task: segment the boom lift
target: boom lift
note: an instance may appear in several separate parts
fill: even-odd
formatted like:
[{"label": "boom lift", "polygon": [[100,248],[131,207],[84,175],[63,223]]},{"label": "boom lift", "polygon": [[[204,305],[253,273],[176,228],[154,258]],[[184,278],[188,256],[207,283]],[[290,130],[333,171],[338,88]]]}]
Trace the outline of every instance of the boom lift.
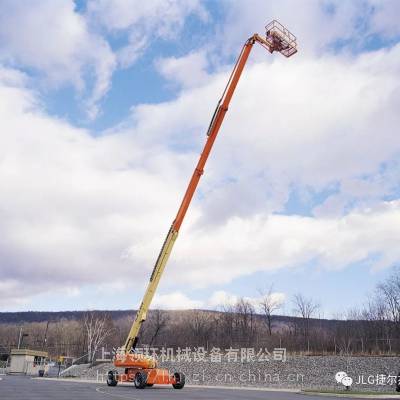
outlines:
[{"label": "boom lift", "polygon": [[204,169],[207,160],[224,118],[236,87],[253,45],[257,42],[271,53],[278,51],[286,57],[290,57],[297,52],[296,37],[281,25],[278,21],[274,20],[266,26],[266,33],[265,37],[255,34],[246,41],[238,58],[223,94],[217,105],[207,132],[207,139],[176,216],[168,232],[152,272],[148,286],[125,343],[116,356],[114,360],[115,367],[121,367],[125,369],[125,374],[118,374],[117,370],[108,371],[107,384],[111,386],[116,386],[118,382],[134,382],[136,388],[142,388],[156,384],[172,384],[175,389],[182,389],[186,381],[184,374],[177,372],[170,374],[169,370],[157,368],[157,361],[152,357],[146,356],[135,352],[141,325],[146,319],[146,315],[177,237],[184,218]]}]

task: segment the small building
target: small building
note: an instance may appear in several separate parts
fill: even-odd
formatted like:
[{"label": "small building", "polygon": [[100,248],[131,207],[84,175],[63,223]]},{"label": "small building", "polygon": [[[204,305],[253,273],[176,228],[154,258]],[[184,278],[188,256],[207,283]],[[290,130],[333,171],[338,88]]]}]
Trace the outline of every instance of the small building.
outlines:
[{"label": "small building", "polygon": [[48,356],[48,352],[26,349],[11,349],[11,359],[8,373],[14,374],[38,375],[40,370],[44,370],[46,374],[48,369],[47,360]]}]

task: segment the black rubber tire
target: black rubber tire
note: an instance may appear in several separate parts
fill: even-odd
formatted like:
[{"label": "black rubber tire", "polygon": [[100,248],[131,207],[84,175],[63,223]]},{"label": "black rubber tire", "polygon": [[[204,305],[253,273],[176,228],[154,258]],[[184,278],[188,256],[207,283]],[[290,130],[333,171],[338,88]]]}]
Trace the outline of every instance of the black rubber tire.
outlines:
[{"label": "black rubber tire", "polygon": [[136,373],[134,380],[134,384],[137,389],[143,389],[146,387],[147,383],[147,374],[144,372],[140,371]]},{"label": "black rubber tire", "polygon": [[106,381],[108,386],[114,387],[117,386],[118,382],[118,372],[116,371],[112,371],[112,370],[107,373],[107,379]]},{"label": "black rubber tire", "polygon": [[400,371],[396,379],[396,391],[399,392],[400,392]]},{"label": "black rubber tire", "polygon": [[179,372],[175,372],[174,375],[176,382],[176,383],[172,385],[174,389],[182,389],[185,385],[185,376],[183,373]]}]

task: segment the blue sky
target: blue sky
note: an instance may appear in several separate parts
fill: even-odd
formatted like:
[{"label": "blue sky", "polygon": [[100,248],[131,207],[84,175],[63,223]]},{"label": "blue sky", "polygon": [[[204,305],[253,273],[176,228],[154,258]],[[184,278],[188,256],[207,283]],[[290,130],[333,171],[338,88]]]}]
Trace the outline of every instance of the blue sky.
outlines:
[{"label": "blue sky", "polygon": [[259,291],[273,285],[276,296],[283,301],[282,312],[292,313],[291,297],[299,292],[320,302],[323,316],[336,316],[365,303],[377,283],[387,277],[400,259],[399,114],[400,31],[396,18],[400,10],[397,1],[310,1],[298,2],[230,1],[105,1],[64,1],[2,2],[0,8],[0,115],[2,119],[0,150],[0,236],[0,309],[5,310],[56,310],[98,308],[116,309],[137,307],[154,262],[197,159],[211,115],[243,43],[253,32],[263,33],[264,25],[275,17],[298,36],[299,53],[290,59],[255,48],[250,58],[154,302],[154,307],[183,308],[217,308],[244,295],[257,306]]}]

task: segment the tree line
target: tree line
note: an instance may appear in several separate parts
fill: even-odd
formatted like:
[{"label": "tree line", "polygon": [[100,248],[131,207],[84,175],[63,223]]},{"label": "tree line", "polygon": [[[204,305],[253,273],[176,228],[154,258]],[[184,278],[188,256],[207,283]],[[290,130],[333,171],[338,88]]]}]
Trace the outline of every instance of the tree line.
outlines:
[{"label": "tree line", "polygon": [[[292,308],[292,315],[288,316],[279,315],[284,304],[273,295],[273,286],[259,293],[258,303],[241,297],[235,304],[223,305],[219,311],[199,310],[171,311],[163,310],[151,310],[143,326],[139,346],[162,347],[203,347],[207,350],[216,347],[221,349],[249,347],[272,350],[276,348],[286,348],[289,353],[314,354],[400,354],[400,270],[395,268],[393,274],[379,285],[364,306],[359,309],[353,309],[333,320],[329,320],[317,318],[321,310],[320,302],[300,292],[287,301]],[[89,363],[101,357],[103,348],[110,352],[123,344],[133,321],[134,314],[97,311],[90,311],[79,314],[79,318],[62,318],[58,320],[26,323],[0,323],[0,349],[9,349],[19,346],[47,350],[52,357],[65,356],[77,358],[83,356]]]}]

